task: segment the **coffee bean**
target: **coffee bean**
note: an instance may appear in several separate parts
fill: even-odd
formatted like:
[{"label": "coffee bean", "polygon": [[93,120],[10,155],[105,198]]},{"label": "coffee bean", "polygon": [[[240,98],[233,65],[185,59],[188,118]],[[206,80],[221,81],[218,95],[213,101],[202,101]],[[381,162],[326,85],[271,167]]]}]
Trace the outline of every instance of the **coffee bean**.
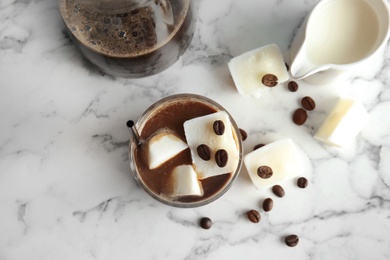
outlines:
[{"label": "coffee bean", "polygon": [[202,159],[206,161],[209,161],[211,158],[211,148],[205,144],[202,144],[198,146],[197,149],[198,156]]},{"label": "coffee bean", "polygon": [[266,145],[264,144],[256,144],[258,145],[254,146],[253,150],[256,150]]},{"label": "coffee bean", "polygon": [[259,212],[255,210],[251,210],[247,212],[247,216],[250,221],[254,223],[257,223],[261,220],[261,216]]},{"label": "coffee bean", "polygon": [[222,168],[223,167],[225,167],[228,161],[228,154],[226,150],[222,149],[221,149],[217,151],[215,155],[215,160],[218,166]]},{"label": "coffee bean", "polygon": [[268,212],[268,211],[272,210],[273,206],[273,200],[270,198],[266,198],[268,199],[265,199],[263,203],[263,207],[264,211]]},{"label": "coffee bean", "polygon": [[298,125],[302,125],[306,122],[308,115],[307,117],[307,113],[304,109],[300,108],[296,110],[293,114],[293,122]]},{"label": "coffee bean", "polygon": [[208,229],[211,228],[212,224],[212,223],[211,219],[207,217],[202,217],[204,218],[201,218],[200,222],[200,226],[204,229]]},{"label": "coffee bean", "polygon": [[225,130],[225,126],[223,122],[224,121],[218,120],[216,120],[213,124],[213,129],[215,133],[215,134],[219,135],[223,135]]},{"label": "coffee bean", "polygon": [[274,185],[272,188],[273,193],[277,196],[279,197],[283,197],[285,196],[285,192],[283,188],[279,185]]},{"label": "coffee bean", "polygon": [[285,240],[286,245],[290,247],[295,247],[299,242],[299,237],[296,235],[290,235],[286,237]]},{"label": "coffee bean", "polygon": [[276,76],[272,74],[267,74],[263,76],[262,81],[263,85],[267,86],[268,87],[274,87],[278,84],[278,80],[277,76]]},{"label": "coffee bean", "polygon": [[295,92],[297,91],[299,87],[297,83],[298,82],[292,81],[291,80],[288,84],[288,88],[291,92]]},{"label": "coffee bean", "polygon": [[244,130],[240,128],[241,129],[239,129],[242,141],[245,141],[247,139],[248,135],[245,130]]},{"label": "coffee bean", "polygon": [[270,178],[273,174],[272,168],[271,168],[268,166],[261,166],[257,169],[257,173],[260,178],[266,179]]},{"label": "coffee bean", "polygon": [[297,186],[301,188],[306,188],[308,185],[308,181],[305,177],[301,177],[299,178],[298,178],[297,182]]},{"label": "coffee bean", "polygon": [[301,103],[302,107],[307,110],[310,111],[314,110],[316,106],[315,102],[311,97],[307,96],[306,95],[303,99],[302,97]]}]

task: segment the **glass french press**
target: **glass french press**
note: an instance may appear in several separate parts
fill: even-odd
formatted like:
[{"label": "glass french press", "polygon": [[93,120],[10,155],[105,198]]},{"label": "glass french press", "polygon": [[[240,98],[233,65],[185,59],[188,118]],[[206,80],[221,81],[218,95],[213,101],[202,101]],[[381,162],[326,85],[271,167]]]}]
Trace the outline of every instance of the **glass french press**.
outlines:
[{"label": "glass french press", "polygon": [[114,76],[130,78],[138,78],[156,74],[171,66],[186,50],[193,36],[196,22],[196,17],[193,5],[190,0],[58,0],[61,14],[65,23],[68,32],[73,42],[80,50],[83,56],[104,73]]}]

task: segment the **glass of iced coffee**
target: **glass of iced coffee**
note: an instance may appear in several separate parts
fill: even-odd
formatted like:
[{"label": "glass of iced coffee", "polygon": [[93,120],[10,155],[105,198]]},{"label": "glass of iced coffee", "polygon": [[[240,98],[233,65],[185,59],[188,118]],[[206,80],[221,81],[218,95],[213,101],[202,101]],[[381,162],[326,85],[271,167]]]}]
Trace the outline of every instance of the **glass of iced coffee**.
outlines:
[{"label": "glass of iced coffee", "polygon": [[159,73],[175,63],[188,47],[194,33],[196,21],[195,9],[191,0],[58,0],[60,11],[69,35],[84,57],[98,68],[103,73],[118,77],[135,78],[143,77]]},{"label": "glass of iced coffee", "polygon": [[136,123],[129,121],[128,125],[133,137],[130,141],[129,148],[129,155],[130,165],[136,180],[143,189],[153,198],[167,205],[185,208],[202,206],[214,201],[224,194],[231,186],[238,175],[242,165],[243,148],[239,129],[231,116],[221,105],[206,97],[193,94],[177,94],[161,99],[148,108]]}]

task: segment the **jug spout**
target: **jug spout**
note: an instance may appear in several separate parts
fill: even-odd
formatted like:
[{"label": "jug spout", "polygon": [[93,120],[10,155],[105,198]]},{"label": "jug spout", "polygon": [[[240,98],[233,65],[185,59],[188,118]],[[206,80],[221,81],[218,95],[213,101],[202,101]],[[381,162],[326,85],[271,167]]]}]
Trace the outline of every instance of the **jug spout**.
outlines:
[{"label": "jug spout", "polygon": [[315,64],[311,62],[308,56],[306,48],[307,48],[307,36],[308,16],[299,29],[292,43],[290,51],[291,56],[290,73],[292,78],[299,80],[307,77],[317,72],[321,71],[326,70],[328,66],[321,65]]},{"label": "jug spout", "polygon": [[299,80],[307,77],[318,72],[327,70],[331,67],[328,65],[320,65],[312,63],[308,57],[307,57],[301,53],[298,53],[298,54],[292,62],[290,68],[290,72],[293,79]]}]

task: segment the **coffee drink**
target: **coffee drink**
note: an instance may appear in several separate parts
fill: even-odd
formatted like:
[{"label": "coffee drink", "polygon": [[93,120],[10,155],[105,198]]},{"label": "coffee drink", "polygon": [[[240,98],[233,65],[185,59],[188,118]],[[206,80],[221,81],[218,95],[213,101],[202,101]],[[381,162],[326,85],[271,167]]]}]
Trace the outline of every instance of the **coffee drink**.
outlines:
[{"label": "coffee drink", "polygon": [[[209,129],[205,132],[196,133],[196,129],[203,127],[187,127],[186,123],[212,116],[217,117],[226,112],[222,107],[211,100],[201,96],[189,94],[180,94],[163,99],[150,107],[136,124],[142,142],[139,146],[134,142],[130,143],[129,149],[131,165],[136,179],[146,192],[156,199],[166,204],[179,207],[193,207],[205,205],[219,197],[228,189],[239,172],[241,166],[242,146],[239,130],[231,117],[210,120]],[[157,142],[162,142],[164,135],[175,136],[178,140],[161,146],[161,151]],[[171,151],[175,146],[179,147],[179,143],[184,143],[184,147],[163,160],[158,159]],[[233,138],[231,147],[223,141],[217,147],[213,147],[217,140],[226,140],[228,134]],[[194,146],[191,140],[196,136],[212,140],[207,144],[200,140]],[[216,134],[213,127],[213,121],[223,120],[224,129],[221,128],[222,122],[216,122],[219,126]],[[161,160],[154,169],[150,167],[150,160]],[[191,180],[184,176],[193,176]],[[198,156],[198,162],[193,158]],[[153,153],[157,155],[152,158]]]},{"label": "coffee drink", "polygon": [[[120,8],[115,12],[111,9],[107,11],[94,9],[89,5],[83,5],[83,0],[59,0],[60,10],[70,36],[75,44],[81,51],[85,58],[98,67],[101,71],[110,75],[124,77],[142,77],[158,73],[174,63],[187,48],[192,38],[196,21],[190,0],[162,1],[143,1],[149,3],[129,8]],[[168,11],[162,8],[157,2],[169,3]]]}]

